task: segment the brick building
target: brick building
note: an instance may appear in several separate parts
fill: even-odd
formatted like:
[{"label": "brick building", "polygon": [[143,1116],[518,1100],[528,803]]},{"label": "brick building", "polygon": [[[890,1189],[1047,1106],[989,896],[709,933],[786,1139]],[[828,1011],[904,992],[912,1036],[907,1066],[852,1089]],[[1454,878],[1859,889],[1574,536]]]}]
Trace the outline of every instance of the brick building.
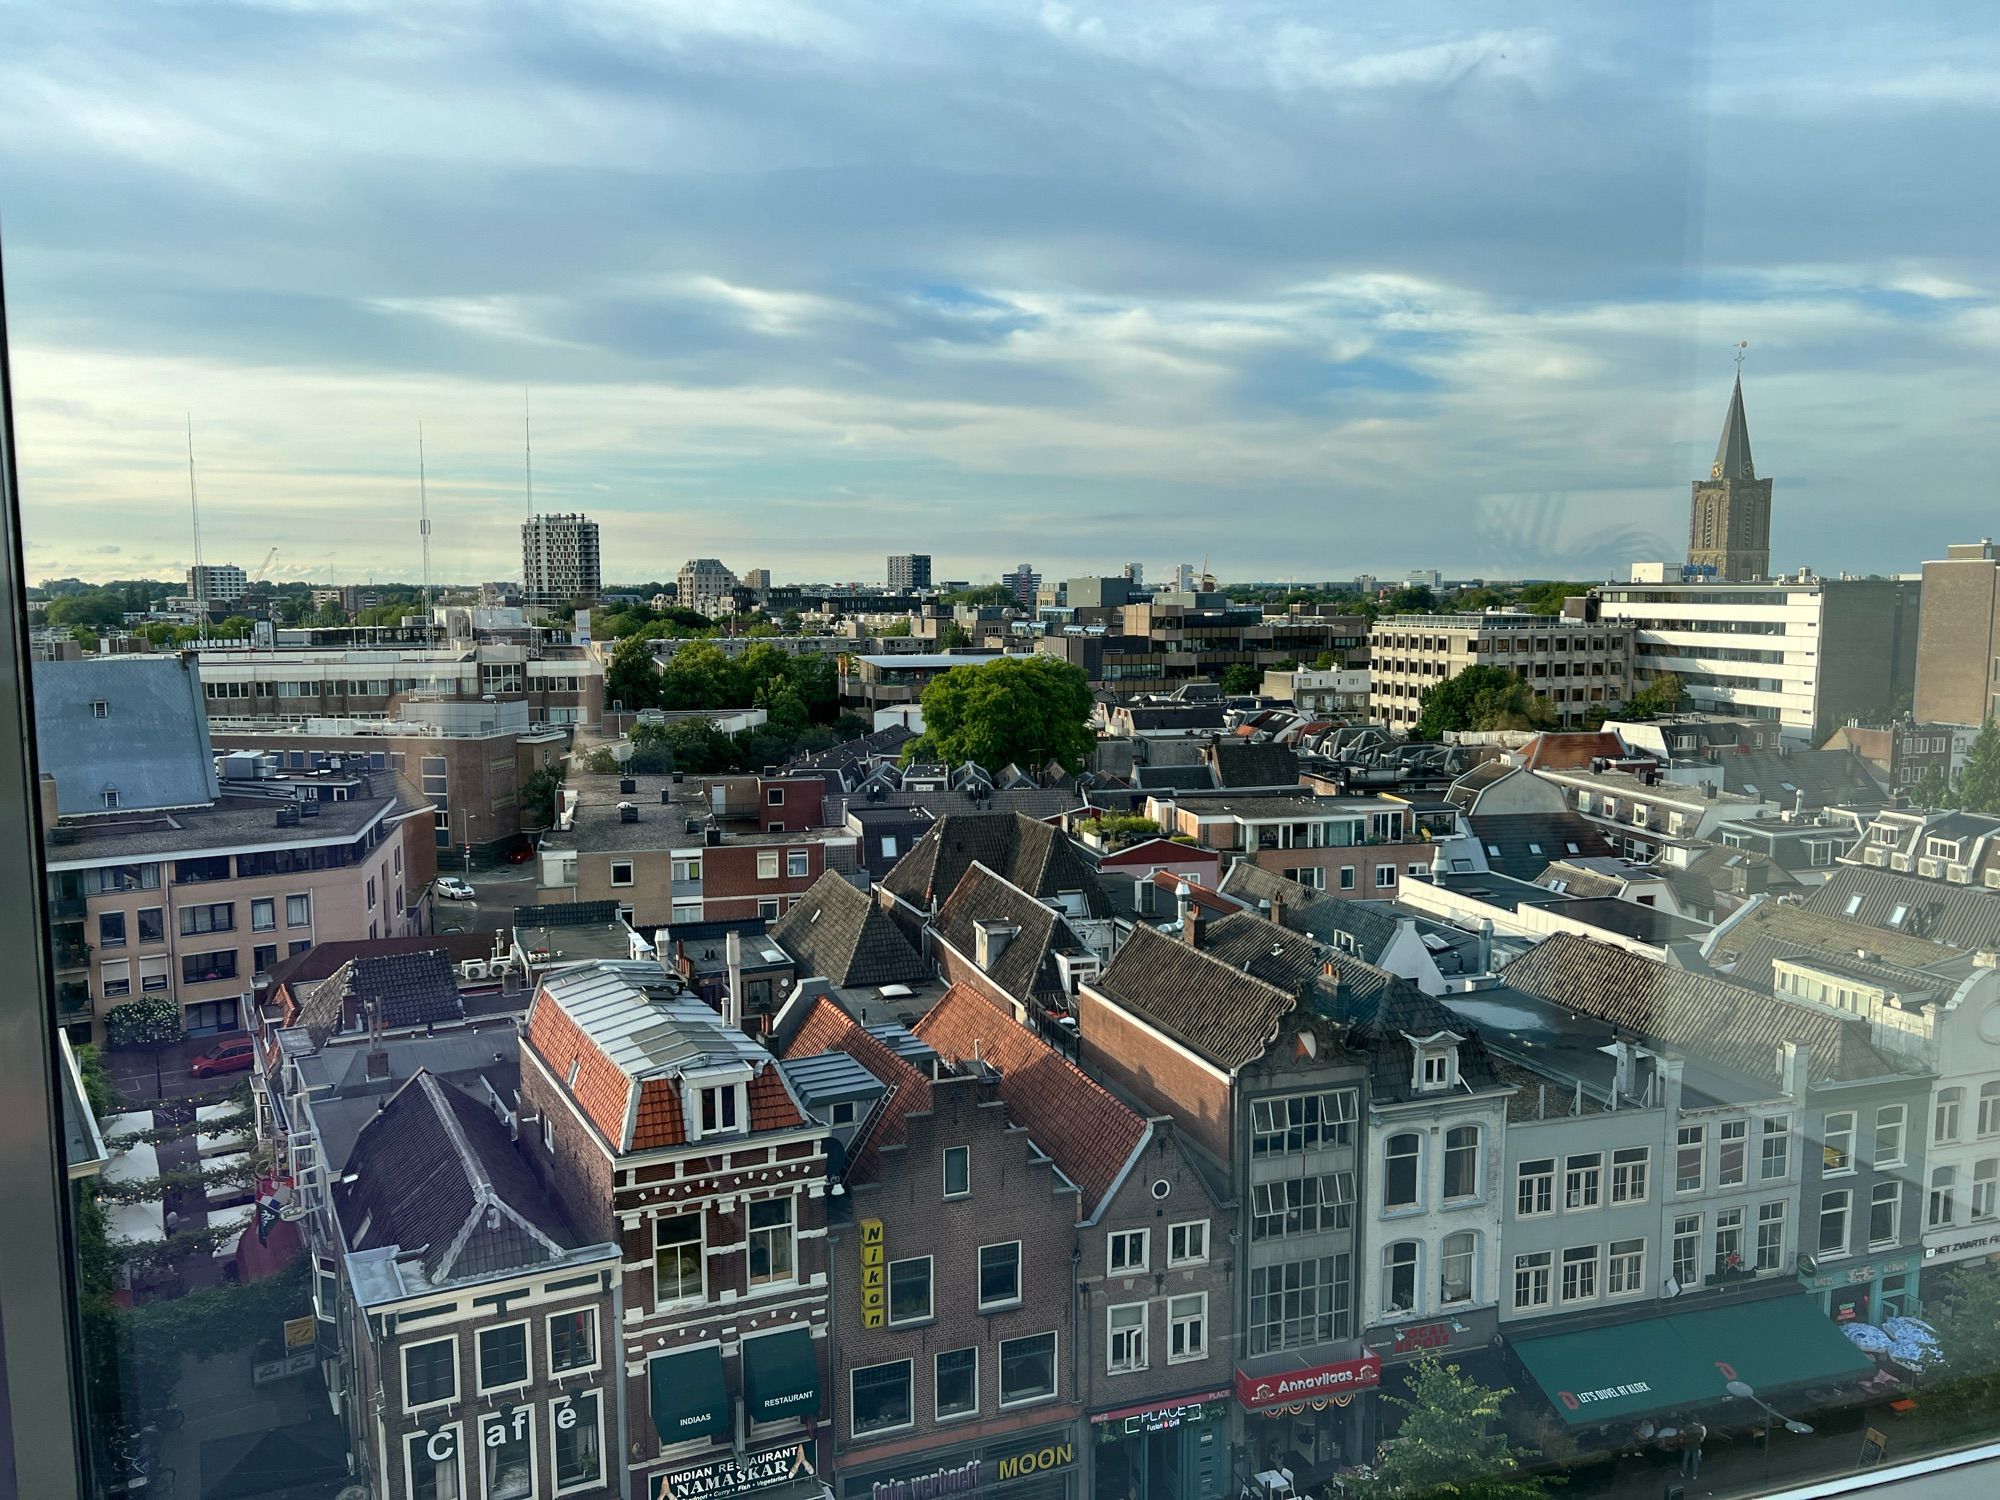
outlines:
[{"label": "brick building", "polygon": [[1147,811],[1169,834],[1191,838],[1197,847],[1219,851],[1226,866],[1247,861],[1311,889],[1352,897],[1392,898],[1406,878],[1428,876],[1435,845],[1421,836],[1410,804],[1399,800],[1369,797],[1346,798],[1293,794],[1178,793],[1148,797]]}]

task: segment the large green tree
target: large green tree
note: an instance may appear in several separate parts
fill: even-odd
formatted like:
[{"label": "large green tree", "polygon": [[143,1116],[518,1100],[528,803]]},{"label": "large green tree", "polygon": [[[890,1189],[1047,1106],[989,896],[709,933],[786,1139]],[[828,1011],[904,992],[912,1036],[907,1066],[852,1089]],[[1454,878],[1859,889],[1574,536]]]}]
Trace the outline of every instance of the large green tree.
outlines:
[{"label": "large green tree", "polygon": [[1984,722],[1970,749],[1959,779],[1959,805],[1966,811],[1985,814],[2000,813],[2000,730],[1990,716]]},{"label": "large green tree", "polygon": [[1010,763],[1032,768],[1054,760],[1073,773],[1084,768],[1096,741],[1088,722],[1094,705],[1083,669],[1047,656],[1012,657],[950,669],[932,680],[922,694],[926,732],[906,745],[904,758],[941,760],[956,764],[968,759],[993,770]]},{"label": "large green tree", "polygon": [[1261,687],[1262,673],[1255,665],[1238,662],[1225,667],[1220,680],[1220,689],[1225,695],[1234,696],[1253,694]]},{"label": "large green tree", "polygon": [[165,1052],[185,1038],[180,1008],[173,1000],[162,997],[132,1001],[112,1008],[104,1015],[107,1044],[114,1049],[129,1049],[151,1054],[155,1067],[155,1098],[163,1095],[161,1060]]},{"label": "large green tree", "polygon": [[1402,1410],[1402,1421],[1396,1436],[1387,1445],[1376,1478],[1365,1483],[1361,1492],[1371,1500],[1395,1497],[1455,1497],[1459,1500],[1540,1500],[1545,1492],[1537,1480],[1522,1473],[1522,1462],[1536,1457],[1534,1450],[1514,1448],[1500,1421],[1502,1403],[1511,1390],[1490,1388],[1462,1374],[1459,1366],[1428,1357],[1415,1366],[1408,1383],[1408,1396],[1384,1396],[1386,1403]]},{"label": "large green tree", "polygon": [[1636,719],[1671,714],[1679,710],[1684,691],[1681,679],[1673,673],[1660,673],[1653,676],[1646,685],[1631,695],[1624,704],[1623,717]]},{"label": "large green tree", "polygon": [[1421,716],[1411,732],[1412,739],[1439,740],[1446,732],[1546,728],[1555,724],[1554,714],[1547,700],[1532,694],[1524,680],[1504,667],[1470,666],[1454,676],[1425,690],[1420,699]]},{"label": "large green tree", "polygon": [[1388,599],[1386,608],[1389,613],[1429,613],[1437,610],[1436,594],[1426,585],[1411,585],[1399,589]]},{"label": "large green tree", "polygon": [[697,640],[683,644],[661,668],[660,706],[670,709],[724,709],[750,706],[741,673],[720,648],[708,640]]},{"label": "large green tree", "polygon": [[1926,1297],[1925,1316],[1936,1328],[1944,1361],[1943,1371],[1930,1377],[1924,1404],[1955,1416],[1977,1416],[1987,1421],[2000,1399],[2000,1275],[1985,1264],[1965,1264],[1943,1272],[1936,1293]]},{"label": "large green tree", "polygon": [[635,636],[620,641],[613,651],[605,673],[605,697],[607,704],[620,704],[627,712],[659,706],[662,692],[660,671],[649,642],[645,638]]},{"label": "large green tree", "polygon": [[1926,769],[1910,789],[1911,802],[1918,809],[1932,810],[1956,807],[1958,800],[1956,792],[1939,767],[1931,766]]}]

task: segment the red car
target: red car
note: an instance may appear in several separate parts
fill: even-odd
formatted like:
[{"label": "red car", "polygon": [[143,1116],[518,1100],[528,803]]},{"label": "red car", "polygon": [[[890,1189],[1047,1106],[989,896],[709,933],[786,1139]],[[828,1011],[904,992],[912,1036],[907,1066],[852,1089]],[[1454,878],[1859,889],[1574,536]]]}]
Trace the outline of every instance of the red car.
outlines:
[{"label": "red car", "polygon": [[505,857],[508,864],[523,864],[533,860],[535,853],[535,849],[532,843],[523,842],[513,847]]},{"label": "red car", "polygon": [[222,1042],[190,1059],[190,1071],[197,1079],[251,1069],[255,1061],[253,1040],[247,1036]]}]

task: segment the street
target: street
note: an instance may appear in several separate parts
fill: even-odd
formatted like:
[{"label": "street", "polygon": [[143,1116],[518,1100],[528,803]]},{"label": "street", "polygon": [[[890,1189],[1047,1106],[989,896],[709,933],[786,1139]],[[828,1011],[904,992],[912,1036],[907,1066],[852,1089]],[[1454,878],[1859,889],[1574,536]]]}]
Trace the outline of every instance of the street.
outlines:
[{"label": "street", "polygon": [[[511,931],[514,907],[534,903],[537,867],[533,862],[519,865],[497,865],[486,869],[475,868],[468,880],[477,893],[473,901],[450,901],[434,897],[432,921],[436,932],[492,932],[497,929]],[[440,877],[454,874],[465,879],[462,869],[440,869]]]}]

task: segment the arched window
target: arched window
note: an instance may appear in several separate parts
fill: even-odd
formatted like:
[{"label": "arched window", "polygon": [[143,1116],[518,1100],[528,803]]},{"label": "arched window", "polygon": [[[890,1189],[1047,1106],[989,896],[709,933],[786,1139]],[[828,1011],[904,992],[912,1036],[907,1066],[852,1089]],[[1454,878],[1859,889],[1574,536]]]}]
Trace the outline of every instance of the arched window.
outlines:
[{"label": "arched window", "polygon": [[1383,1296],[1384,1312],[1391,1315],[1414,1312],[1417,1306],[1418,1268],[1420,1249],[1418,1241],[1408,1240],[1391,1243],[1384,1250]]},{"label": "arched window", "polygon": [[1446,1305],[1473,1300],[1476,1269],[1477,1235],[1470,1231],[1463,1231],[1447,1236],[1443,1242],[1440,1260],[1440,1301]]},{"label": "arched window", "polygon": [[1477,1126],[1463,1125],[1447,1131],[1444,1158],[1443,1196],[1448,1200],[1477,1197],[1479,1190],[1479,1160],[1481,1132]]},{"label": "arched window", "polygon": [[1421,1139],[1415,1132],[1408,1132],[1389,1137],[1386,1146],[1384,1177],[1384,1207],[1390,1209],[1413,1207],[1419,1203],[1419,1175]]}]

